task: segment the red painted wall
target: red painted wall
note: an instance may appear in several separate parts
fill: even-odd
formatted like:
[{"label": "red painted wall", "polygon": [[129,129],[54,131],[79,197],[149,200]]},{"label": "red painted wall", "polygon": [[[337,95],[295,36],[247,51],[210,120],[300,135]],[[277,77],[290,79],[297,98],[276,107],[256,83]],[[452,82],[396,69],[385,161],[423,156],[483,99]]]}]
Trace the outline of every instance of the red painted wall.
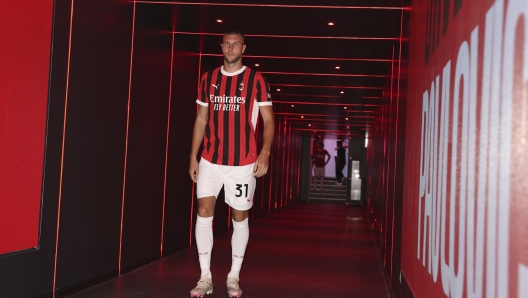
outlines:
[{"label": "red painted wall", "polygon": [[528,59],[525,54],[528,50],[528,3],[524,0],[463,0],[427,1],[413,1],[412,10],[407,117],[403,219],[402,271],[415,297],[528,297],[528,179]]},{"label": "red painted wall", "polygon": [[39,0],[37,1],[0,1],[0,64],[0,239],[9,239],[9,241],[0,241],[0,254],[21,250],[38,246],[41,196],[47,107],[53,0]]}]

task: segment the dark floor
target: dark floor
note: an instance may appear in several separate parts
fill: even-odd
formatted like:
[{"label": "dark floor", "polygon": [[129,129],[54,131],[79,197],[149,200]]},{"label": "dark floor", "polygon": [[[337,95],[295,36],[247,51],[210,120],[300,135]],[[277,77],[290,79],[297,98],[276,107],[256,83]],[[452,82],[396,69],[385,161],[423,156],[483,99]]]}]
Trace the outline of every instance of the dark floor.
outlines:
[{"label": "dark floor", "polygon": [[[390,297],[378,259],[373,238],[363,215],[361,207],[325,204],[299,204],[250,223],[250,238],[241,274],[240,286],[244,292],[243,297],[262,298],[289,297],[336,297],[383,298]],[[187,297],[199,278],[200,271],[195,246],[132,272],[69,297],[74,298],[111,297],[115,298],[148,297]],[[211,268],[213,275],[214,293],[204,298],[227,297],[225,283],[231,260],[230,245],[230,233],[215,238]]]}]

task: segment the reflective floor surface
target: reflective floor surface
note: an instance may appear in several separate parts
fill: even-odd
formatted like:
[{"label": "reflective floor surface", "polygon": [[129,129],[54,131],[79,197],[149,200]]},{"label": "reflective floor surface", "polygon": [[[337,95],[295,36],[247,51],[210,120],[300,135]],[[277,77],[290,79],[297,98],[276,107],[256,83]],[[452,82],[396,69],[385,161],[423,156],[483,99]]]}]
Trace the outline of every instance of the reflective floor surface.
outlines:
[{"label": "reflective floor surface", "polygon": [[[378,258],[373,238],[363,212],[362,207],[330,204],[298,204],[265,217],[250,222],[250,238],[241,273],[240,286],[244,292],[242,297],[246,298],[346,297],[369,298],[386,298],[390,296]],[[144,297],[154,298],[171,297],[190,297],[189,292],[195,285],[199,277],[200,272],[196,248],[193,246],[161,260],[104,283],[70,296],[72,298],[91,298],[96,297],[121,298]],[[214,291],[212,295],[206,295],[204,298],[227,297],[225,282],[231,261],[230,232],[215,238],[213,249],[211,269],[213,276]]]}]

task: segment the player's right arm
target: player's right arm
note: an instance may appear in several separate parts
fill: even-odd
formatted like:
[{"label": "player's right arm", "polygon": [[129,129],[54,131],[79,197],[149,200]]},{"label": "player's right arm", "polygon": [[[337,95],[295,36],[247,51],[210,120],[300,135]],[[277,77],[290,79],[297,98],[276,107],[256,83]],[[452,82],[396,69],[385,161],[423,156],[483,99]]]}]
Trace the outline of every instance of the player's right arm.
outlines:
[{"label": "player's right arm", "polygon": [[203,141],[204,134],[206,125],[207,124],[208,106],[198,105],[198,111],[193,130],[193,135],[191,148],[189,174],[191,178],[195,183],[197,180],[199,167],[198,166],[197,156],[200,146]]}]

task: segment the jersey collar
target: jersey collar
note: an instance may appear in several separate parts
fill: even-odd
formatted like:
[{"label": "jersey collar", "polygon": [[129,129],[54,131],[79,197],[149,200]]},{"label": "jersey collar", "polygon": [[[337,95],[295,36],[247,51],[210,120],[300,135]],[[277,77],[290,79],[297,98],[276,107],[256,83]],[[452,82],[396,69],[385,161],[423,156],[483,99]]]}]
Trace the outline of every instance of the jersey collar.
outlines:
[{"label": "jersey collar", "polygon": [[227,72],[224,70],[224,66],[221,66],[221,73],[226,76],[234,76],[239,74],[243,72],[246,68],[246,66],[244,66],[240,69],[234,72]]}]

